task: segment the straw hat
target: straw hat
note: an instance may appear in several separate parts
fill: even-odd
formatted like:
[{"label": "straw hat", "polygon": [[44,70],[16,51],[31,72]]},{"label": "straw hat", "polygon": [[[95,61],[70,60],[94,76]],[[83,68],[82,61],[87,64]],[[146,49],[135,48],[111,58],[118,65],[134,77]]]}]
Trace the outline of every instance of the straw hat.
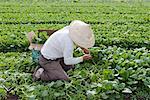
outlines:
[{"label": "straw hat", "polygon": [[95,42],[95,40],[93,32],[91,28],[90,29],[90,25],[78,20],[75,20],[71,22],[69,26],[69,35],[70,37],[75,43],[76,44],[81,47],[85,48],[89,48],[93,46],[94,46]]}]

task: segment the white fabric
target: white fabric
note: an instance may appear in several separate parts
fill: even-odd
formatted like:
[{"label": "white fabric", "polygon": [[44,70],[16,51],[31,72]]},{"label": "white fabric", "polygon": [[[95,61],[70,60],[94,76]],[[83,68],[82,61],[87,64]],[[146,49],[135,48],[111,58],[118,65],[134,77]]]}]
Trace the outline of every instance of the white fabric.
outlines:
[{"label": "white fabric", "polygon": [[65,27],[62,29],[52,34],[48,39],[43,46],[41,50],[41,53],[45,58],[53,60],[59,58],[64,57],[64,63],[67,65],[71,65],[79,63],[83,61],[83,58],[82,57],[78,57],[74,58],[73,56],[74,44],[72,40],[70,38],[68,34],[69,34],[69,26]]},{"label": "white fabric", "polygon": [[95,42],[95,40],[93,32],[91,28],[90,29],[90,25],[78,20],[74,20],[76,21],[72,21],[69,28],[69,35],[70,37],[75,43],[76,44],[79,46],[87,49],[93,46],[94,46]]}]

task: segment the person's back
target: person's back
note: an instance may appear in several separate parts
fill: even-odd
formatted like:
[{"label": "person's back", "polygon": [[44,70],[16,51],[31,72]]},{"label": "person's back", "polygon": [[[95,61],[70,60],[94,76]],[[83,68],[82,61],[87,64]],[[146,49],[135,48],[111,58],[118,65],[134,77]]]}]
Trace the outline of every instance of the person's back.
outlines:
[{"label": "person's back", "polygon": [[63,57],[63,51],[65,50],[63,50],[65,46],[64,46],[66,43],[67,41],[67,45],[69,45],[73,46],[73,43],[71,39],[70,40],[68,33],[69,35],[68,26],[67,26],[62,29],[52,34],[48,39],[43,46],[41,50],[41,53],[45,58],[50,59],[54,59]]}]

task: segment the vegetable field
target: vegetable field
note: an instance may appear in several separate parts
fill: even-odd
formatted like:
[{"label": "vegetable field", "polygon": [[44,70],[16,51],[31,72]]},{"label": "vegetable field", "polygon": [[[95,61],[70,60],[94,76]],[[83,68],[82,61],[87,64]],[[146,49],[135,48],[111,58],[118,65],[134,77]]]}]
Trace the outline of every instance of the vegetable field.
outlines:
[{"label": "vegetable field", "polygon": [[[21,100],[150,100],[150,2],[145,0],[105,0],[73,0],[69,1],[57,0],[26,0],[22,1],[16,0],[1,0],[0,3],[0,100],[6,100],[6,98],[10,98],[11,93],[16,96]],[[37,32],[38,29],[59,29],[68,25],[71,21],[76,19],[84,21],[91,24],[96,40],[95,46],[90,49],[93,59],[80,64],[77,64],[74,70],[70,70],[68,74],[71,80],[70,82],[61,81],[51,82],[44,82],[42,81],[32,82],[32,73],[37,64],[32,61],[32,51],[28,50],[29,42],[26,36],[28,32],[33,31]],[[82,55],[81,51],[76,50],[73,56],[78,56]],[[43,43],[47,37],[45,38],[38,38],[39,42],[37,43]]]}]

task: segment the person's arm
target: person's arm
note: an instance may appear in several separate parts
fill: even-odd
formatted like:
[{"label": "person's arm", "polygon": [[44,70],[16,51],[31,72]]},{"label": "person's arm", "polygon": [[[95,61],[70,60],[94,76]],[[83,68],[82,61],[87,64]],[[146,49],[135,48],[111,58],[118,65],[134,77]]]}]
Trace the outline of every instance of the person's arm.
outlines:
[{"label": "person's arm", "polygon": [[64,63],[67,65],[72,65],[77,64],[84,61],[85,60],[89,60],[93,57],[90,55],[90,51],[88,49],[82,48],[81,48],[85,54],[83,56],[79,57],[73,57],[74,45],[75,44],[71,41],[73,40],[71,40],[67,38],[66,38],[64,42],[63,40],[64,44],[63,55],[64,59]]},{"label": "person's arm", "polygon": [[[83,62],[83,57],[82,56],[80,57],[73,57],[73,48],[74,50],[73,45],[75,45],[71,42],[67,41],[66,42],[64,46],[63,57],[64,55],[64,62],[66,65],[70,65],[79,64],[77,63]],[[68,42],[68,43],[67,44],[67,42]]]}]

